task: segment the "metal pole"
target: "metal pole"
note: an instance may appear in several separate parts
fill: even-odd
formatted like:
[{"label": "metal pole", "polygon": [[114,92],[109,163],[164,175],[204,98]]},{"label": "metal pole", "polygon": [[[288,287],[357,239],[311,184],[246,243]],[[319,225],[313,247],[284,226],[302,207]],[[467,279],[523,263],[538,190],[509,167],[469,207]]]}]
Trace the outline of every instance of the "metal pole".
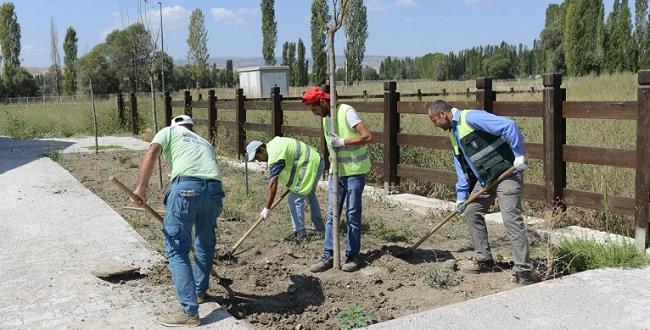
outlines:
[{"label": "metal pole", "polygon": [[248,155],[246,152],[244,160],[245,166],[245,185],[246,193],[247,195],[249,194],[249,190],[248,173]]},{"label": "metal pole", "polygon": [[161,90],[164,94],[165,88],[165,80],[164,61],[164,53],[165,55],[164,46],[164,41],[163,26],[162,9],[162,5],[161,1],[158,1],[159,6],[160,20],[161,43]]}]

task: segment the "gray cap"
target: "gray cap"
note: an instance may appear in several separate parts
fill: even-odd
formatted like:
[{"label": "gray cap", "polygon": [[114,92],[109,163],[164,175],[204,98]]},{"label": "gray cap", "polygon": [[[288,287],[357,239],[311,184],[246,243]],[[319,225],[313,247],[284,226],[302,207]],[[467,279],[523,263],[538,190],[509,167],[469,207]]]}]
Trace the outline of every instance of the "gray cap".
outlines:
[{"label": "gray cap", "polygon": [[248,156],[248,161],[252,161],[255,156],[257,150],[263,143],[259,141],[255,140],[249,143],[246,148],[246,152]]}]

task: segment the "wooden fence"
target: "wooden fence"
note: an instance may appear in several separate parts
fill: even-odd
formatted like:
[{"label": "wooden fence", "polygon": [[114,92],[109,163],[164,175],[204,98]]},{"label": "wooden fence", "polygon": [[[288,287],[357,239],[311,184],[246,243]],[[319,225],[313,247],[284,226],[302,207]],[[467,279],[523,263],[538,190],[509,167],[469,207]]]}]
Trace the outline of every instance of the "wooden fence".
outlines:
[{"label": "wooden fence", "polygon": [[[584,102],[566,101],[566,90],[561,88],[562,80],[559,74],[546,74],[543,78],[543,101],[497,101],[491,78],[476,79],[475,102],[453,102],[454,107],[481,109],[503,116],[541,118],[543,123],[543,143],[524,143],[528,158],[543,160],[544,184],[524,183],[524,198],[544,201],[546,206],[553,208],[568,205],[600,210],[605,202],[612,212],[635,217],[637,245],[645,247],[648,232],[650,196],[650,70],[638,71],[638,100],[631,102]],[[168,92],[165,96],[165,122],[170,123],[174,108],[183,108],[185,114],[192,116],[193,109],[208,109],[208,120],[196,120],[196,125],[206,125],[212,142],[218,128],[234,129],[234,146],[239,158],[244,154],[247,131],[263,131],[275,136],[286,134],[303,136],[320,137],[320,151],[327,158],[327,150],[321,128],[292,126],[283,124],[283,112],[288,111],[310,111],[296,98],[283,98],[278,87],[274,87],[268,99],[246,99],[242,89],[237,89],[235,99],[217,100],[213,90],[209,91],[208,99],[195,101],[187,90],[183,100],[172,100]],[[400,164],[400,146],[406,146],[450,150],[451,146],[447,137],[404,133],[400,132],[400,114],[426,114],[428,103],[421,101],[421,96],[438,96],[419,93],[418,101],[401,102],[395,81],[384,82],[384,94],[380,96],[342,96],[338,99],[363,99],[367,100],[344,102],[362,113],[383,113],[384,123],[382,132],[372,132],[374,142],[383,145],[384,160],[373,162],[373,168],[382,174],[385,187],[396,184],[400,178],[410,178],[451,185],[455,184],[455,173]],[[617,149],[571,145],[566,144],[566,118],[577,118],[619,120],[634,120],[637,124],[636,150]],[[635,198],[617,196],[568,188],[566,184],[566,162],[600,165],[635,169]],[[246,109],[255,110],[270,109],[271,115],[270,125],[246,122]],[[216,120],[218,109],[235,109],[235,121]],[[367,99],[383,97],[383,102],[368,102]]]}]

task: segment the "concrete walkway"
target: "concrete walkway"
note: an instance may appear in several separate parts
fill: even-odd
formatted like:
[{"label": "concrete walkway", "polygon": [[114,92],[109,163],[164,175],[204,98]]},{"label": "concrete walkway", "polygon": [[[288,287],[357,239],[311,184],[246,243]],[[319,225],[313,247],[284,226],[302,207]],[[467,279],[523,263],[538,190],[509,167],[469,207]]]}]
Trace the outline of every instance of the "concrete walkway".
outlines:
[{"label": "concrete walkway", "polygon": [[[160,328],[157,321],[161,313],[176,308],[177,302],[167,294],[123,284],[112,284],[95,278],[89,272],[107,265],[120,264],[146,267],[161,262],[162,256],[147,249],[142,239],[117,213],[57,164],[43,155],[50,150],[83,151],[84,141],[79,145],[74,139],[18,141],[0,136],[0,230],[3,234],[0,244],[0,329],[29,328],[33,329],[50,328],[135,328],[139,329]],[[216,303],[200,305],[200,315],[208,327],[233,329],[250,327],[247,323],[235,319]],[[99,144],[121,145],[143,150],[149,144],[132,138],[103,138]]]},{"label": "concrete walkway", "polygon": [[650,329],[650,266],[642,269],[606,269],[589,271],[508,291],[407,316],[368,327],[373,330],[394,329],[546,329]]}]

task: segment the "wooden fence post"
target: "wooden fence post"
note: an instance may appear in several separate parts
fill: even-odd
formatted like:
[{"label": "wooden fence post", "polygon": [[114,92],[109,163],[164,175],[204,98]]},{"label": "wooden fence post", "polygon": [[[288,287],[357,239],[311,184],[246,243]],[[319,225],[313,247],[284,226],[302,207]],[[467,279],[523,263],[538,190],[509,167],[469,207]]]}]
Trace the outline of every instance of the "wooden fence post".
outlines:
[{"label": "wooden fence post", "polygon": [[551,208],[562,207],[563,190],[566,186],[566,162],[563,161],[563,147],[566,142],[566,120],[562,114],[563,102],[565,98],[565,94],[561,87],[562,79],[560,74],[545,74],[543,78],[543,101],[544,105],[543,126],[543,144],[545,188],[545,202],[546,206]]},{"label": "wooden fence post", "polygon": [[396,81],[388,81],[384,83],[384,132],[385,140],[383,141],[384,147],[384,187],[386,194],[390,193],[391,185],[396,185],[398,180],[397,173],[397,165],[399,162],[399,146],[397,143],[397,135],[400,130],[400,117],[397,111],[397,103],[399,100],[399,93],[396,92]]},{"label": "wooden fence post", "polygon": [[192,117],[192,97],[190,93],[190,91],[185,91],[184,94],[184,114],[188,116]]},{"label": "wooden fence post", "polygon": [[214,146],[214,139],[215,135],[214,135],[216,128],[216,114],[217,116],[216,107],[216,100],[215,91],[216,90],[212,89],[208,91],[208,134],[209,140]]},{"label": "wooden fence post", "polygon": [[164,94],[165,118],[165,126],[169,126],[171,125],[172,115],[172,109],[171,100],[172,102],[171,96],[169,91],[166,91]]},{"label": "wooden fence post", "polygon": [[650,202],[650,125],[650,70],[642,70],[638,72],[638,84],[639,84],[637,97],[638,103],[636,154],[635,197],[635,215],[636,227],[635,236],[636,244],[639,249],[643,250],[647,247],[648,239],[648,223],[650,216],[649,204]]},{"label": "wooden fence post", "polygon": [[246,111],[244,103],[246,97],[244,96],[243,89],[239,88],[236,91],[235,101],[236,103],[236,110],[235,119],[236,123],[235,142],[236,150],[239,160],[245,154],[245,150],[246,132],[245,128],[246,118]]},{"label": "wooden fence post", "polygon": [[496,93],[492,89],[492,78],[478,78],[476,81],[476,89],[477,87],[476,96],[477,108],[484,110],[491,113],[493,112],[493,103],[496,99]]},{"label": "wooden fence post", "polygon": [[271,132],[272,136],[282,136],[282,128],[283,120],[282,103],[283,97],[280,91],[280,87],[274,86],[276,87],[272,87],[271,93],[272,109],[271,120],[272,128]]},{"label": "wooden fence post", "polygon": [[131,124],[132,134],[135,135],[139,135],[139,117],[137,109],[137,101],[136,94],[134,93],[130,93],[130,104],[131,120]]},{"label": "wooden fence post", "polygon": [[118,112],[119,124],[121,128],[124,128],[126,125],[125,111],[125,107],[123,95],[122,93],[118,93],[117,96],[117,102]]}]

